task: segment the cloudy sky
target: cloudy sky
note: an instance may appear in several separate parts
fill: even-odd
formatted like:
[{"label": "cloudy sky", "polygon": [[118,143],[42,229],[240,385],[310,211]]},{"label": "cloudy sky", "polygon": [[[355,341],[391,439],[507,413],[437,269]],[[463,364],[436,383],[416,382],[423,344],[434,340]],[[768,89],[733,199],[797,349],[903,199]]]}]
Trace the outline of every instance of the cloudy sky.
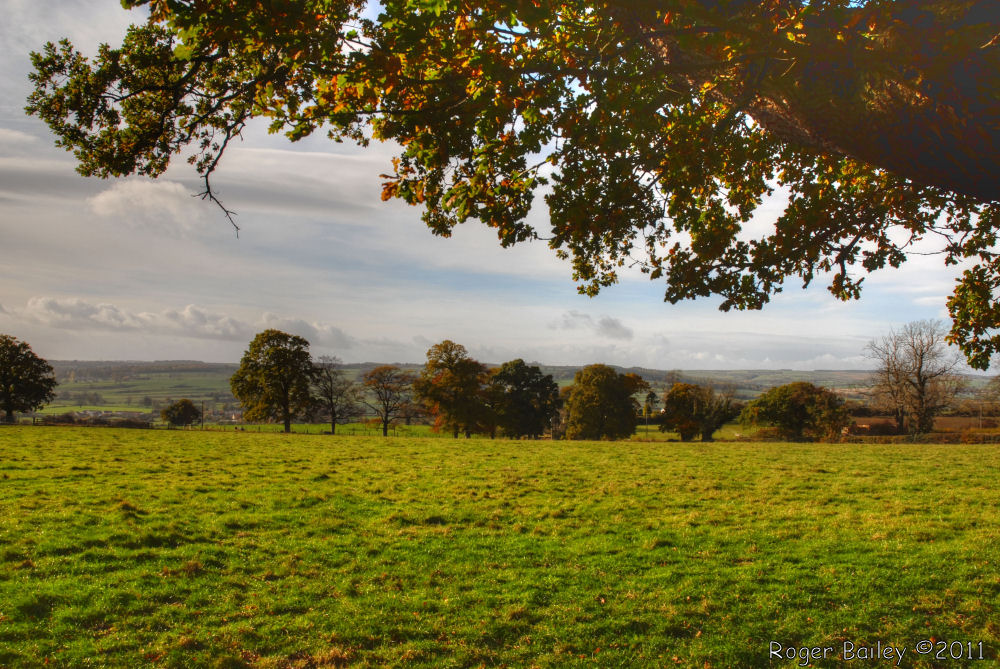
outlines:
[{"label": "cloudy sky", "polygon": [[957,272],[934,258],[914,258],[905,269],[872,276],[860,303],[840,304],[819,285],[806,291],[792,284],[762,312],[721,313],[717,297],[679,305],[664,304],[661,285],[636,274],[592,299],[577,294],[568,269],[542,242],[502,250],[492,232],[473,222],[460,227],[451,239],[435,238],[421,223],[418,210],[380,199],[379,172],[388,172],[392,146],[375,146],[362,150],[316,138],[293,145],[254,126],[226,156],[215,184],[227,205],[238,212],[239,238],[216,209],[191,196],[199,188],[194,173],[182,163],[158,180],[88,180],[77,175],[70,155],[55,148],[44,124],[23,114],[30,51],[65,36],[89,54],[101,40],[118,44],[125,27],[138,17],[122,10],[118,0],[7,0],[0,35],[0,331],[29,341],[40,355],[54,359],[194,359],[236,362],[255,332],[273,326],[307,337],[315,353],[336,354],[346,361],[422,362],[429,346],[447,337],[465,345],[476,358],[494,363],[518,357],[554,364],[605,363],[679,369],[787,368],[800,369],[855,369],[868,366],[862,352],[867,341],[911,320],[946,317],[945,302]]}]

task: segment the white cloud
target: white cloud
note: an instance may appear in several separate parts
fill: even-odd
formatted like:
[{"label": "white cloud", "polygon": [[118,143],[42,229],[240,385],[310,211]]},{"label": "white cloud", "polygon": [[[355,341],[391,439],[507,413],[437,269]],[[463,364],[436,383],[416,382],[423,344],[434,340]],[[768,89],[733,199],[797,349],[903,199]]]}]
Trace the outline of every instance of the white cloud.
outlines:
[{"label": "white cloud", "polygon": [[334,326],[326,324],[310,323],[304,320],[283,318],[271,313],[264,313],[262,320],[262,326],[281,330],[306,338],[311,344],[325,347],[339,349],[348,349],[355,345],[355,340],[340,329]]},{"label": "white cloud", "polygon": [[356,340],[334,325],[282,317],[273,313],[264,313],[256,323],[188,304],[184,309],[168,309],[157,312],[136,312],[108,303],[94,303],[77,298],[32,297],[20,314],[22,318],[35,324],[55,328],[83,331],[139,332],[145,335],[166,335],[187,337],[197,339],[213,339],[244,342],[250,340],[256,332],[270,328],[279,329],[306,338],[311,344],[327,348],[348,349],[356,344]]},{"label": "white cloud", "polygon": [[36,323],[53,327],[68,329],[97,329],[130,330],[138,329],[143,325],[138,318],[121,310],[115,305],[103,303],[93,304],[77,298],[61,299],[42,297],[34,297],[29,300],[23,315]]},{"label": "white cloud", "polygon": [[208,208],[194,197],[192,193],[183,185],[174,181],[130,179],[116,182],[108,189],[86,200],[92,211],[99,216],[118,218],[133,227],[153,229],[175,234],[186,234],[205,223]]},{"label": "white cloud", "polygon": [[7,128],[0,128],[0,146],[5,148],[11,146],[22,146],[36,142],[37,138],[27,133]]},{"label": "white cloud", "polygon": [[33,323],[50,327],[83,331],[93,330],[104,331],[140,331],[144,334],[165,334],[201,338],[233,340],[246,338],[252,330],[251,326],[223,314],[214,314],[194,305],[189,305],[181,310],[170,309],[159,312],[133,312],[110,303],[93,303],[77,298],[32,297],[21,315]]},{"label": "white cloud", "polygon": [[588,314],[575,310],[571,310],[563,314],[560,321],[550,325],[550,329],[577,330],[588,330],[601,337],[620,340],[631,340],[634,335],[633,330],[627,327],[618,319],[606,316],[595,321],[593,317]]},{"label": "white cloud", "polygon": [[607,317],[603,317],[596,323],[595,332],[599,335],[607,338],[623,340],[628,340],[632,339],[634,334],[632,330],[621,323],[618,319]]},{"label": "white cloud", "polygon": [[141,318],[151,323],[153,328],[193,337],[230,340],[239,340],[246,339],[254,329],[247,324],[223,314],[216,314],[209,312],[194,305],[188,305],[182,311],[169,310],[156,314],[146,313],[140,314]]},{"label": "white cloud", "polygon": [[588,328],[593,326],[593,321],[592,317],[584,313],[574,310],[562,314],[561,322],[555,323],[550,327],[567,330],[572,330],[584,328]]}]

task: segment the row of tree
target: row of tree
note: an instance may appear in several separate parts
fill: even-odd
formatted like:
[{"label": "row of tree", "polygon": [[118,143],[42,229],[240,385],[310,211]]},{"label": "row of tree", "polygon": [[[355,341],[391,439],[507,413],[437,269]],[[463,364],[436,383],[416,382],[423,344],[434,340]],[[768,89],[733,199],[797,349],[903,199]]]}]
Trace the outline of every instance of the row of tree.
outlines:
[{"label": "row of tree", "polygon": [[[334,433],[338,422],[360,416],[365,405],[374,412],[386,435],[392,422],[421,404],[434,418],[436,428],[449,430],[453,435],[479,433],[517,437],[538,437],[550,429],[572,439],[624,438],[634,433],[641,405],[634,399],[651,388],[638,374],[620,374],[606,365],[591,365],[577,372],[572,385],[560,392],[552,377],[519,359],[491,369],[471,358],[464,347],[447,339],[431,348],[419,377],[392,365],[382,365],[363,374],[360,385],[346,376],[336,358],[324,356],[313,362],[306,339],[276,330],[267,330],[254,337],[230,383],[234,394],[243,404],[245,418],[252,421],[281,420],[287,432],[296,416],[326,416]],[[771,390],[743,410],[752,422],[786,425],[789,438],[798,438],[833,426],[831,416],[841,416],[842,407],[831,393],[807,384],[793,384]],[[34,411],[53,399],[56,382],[51,365],[33,353],[29,345],[8,335],[0,335],[0,405],[11,423],[15,412]],[[678,382],[665,395],[662,429],[677,430],[686,441],[698,433],[706,441],[720,425],[733,417],[731,396],[703,387]],[[181,399],[162,410],[162,419],[176,425],[191,424],[201,417],[191,400]],[[646,412],[655,395],[646,396]]]},{"label": "row of tree", "polygon": [[231,379],[231,389],[244,407],[244,418],[251,421],[281,421],[288,432],[295,417],[326,418],[335,433],[337,424],[368,412],[373,412],[385,436],[393,422],[426,412],[432,416],[437,429],[450,431],[456,438],[460,434],[486,433],[495,436],[498,431],[510,437],[538,437],[546,431],[558,409],[558,387],[550,375],[543,375],[537,366],[530,366],[518,359],[492,369],[471,358],[464,347],[447,339],[428,350],[426,365],[418,376],[394,365],[382,365],[365,372],[357,382],[346,375],[337,357],[324,356],[313,362],[306,339],[276,330],[268,330],[256,335],[241,360],[240,367]]},{"label": "row of tree", "polygon": [[465,347],[447,339],[429,348],[426,363],[417,375],[394,365],[382,365],[364,373],[358,381],[348,378],[337,359],[325,356],[313,361],[304,338],[269,329],[254,337],[231,380],[232,391],[244,407],[244,418],[251,421],[280,421],[287,432],[296,417],[326,417],[334,433],[338,423],[369,412],[375,415],[384,436],[395,421],[423,414],[431,418],[435,428],[455,436],[478,434],[516,438],[537,438],[548,432],[575,439],[616,439],[633,435],[641,408],[635,397],[651,391],[649,384],[636,374],[621,374],[606,365],[591,365],[577,372],[573,384],[561,391],[552,376],[518,358],[491,369],[470,356]]},{"label": "row of tree", "polygon": [[[578,371],[572,384],[560,391],[552,376],[518,358],[493,369],[470,357],[466,348],[447,339],[429,349],[426,364],[417,375],[390,364],[366,371],[357,382],[347,376],[336,357],[323,356],[313,361],[306,339],[273,329],[259,333],[250,344],[230,384],[249,421],[280,421],[288,432],[294,418],[327,419],[331,428],[371,411],[386,435],[393,422],[430,415],[436,428],[457,436],[479,434],[537,438],[547,431],[573,439],[624,438],[634,433],[639,415],[656,416],[662,430],[676,431],[683,440],[711,440],[716,429],[738,416],[743,424],[775,426],[786,439],[819,438],[835,435],[850,421],[843,399],[832,392],[804,382],[772,388],[744,407],[737,405],[732,392],[689,383],[674,382],[663,395],[663,410],[655,414],[658,398],[646,381],[636,374],[622,374],[605,365],[590,365]],[[952,403],[967,383],[956,371],[961,359],[947,351],[944,326],[934,321],[917,321],[868,344],[868,355],[877,362],[871,390],[874,405],[895,417],[898,432],[924,433],[932,430],[935,416]],[[32,352],[29,345],[8,335],[0,335],[0,407],[11,422],[16,412],[34,411],[53,399],[56,382],[52,367]],[[180,425],[197,421],[201,414],[190,401],[181,400],[160,412],[165,421]],[[986,389],[1000,391],[995,379]]]}]

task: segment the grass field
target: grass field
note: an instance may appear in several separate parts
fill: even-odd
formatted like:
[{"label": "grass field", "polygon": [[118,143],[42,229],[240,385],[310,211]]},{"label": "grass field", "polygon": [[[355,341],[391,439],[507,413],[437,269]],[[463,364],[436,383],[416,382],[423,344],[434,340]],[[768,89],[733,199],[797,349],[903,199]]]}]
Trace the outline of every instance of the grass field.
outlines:
[{"label": "grass field", "polygon": [[[320,666],[767,667],[770,640],[792,647],[891,644],[905,649],[901,667],[995,666],[1000,639],[1000,455],[995,446],[899,446],[466,441],[178,431],[11,427],[0,429],[0,666],[316,667]],[[984,662],[916,656],[918,640],[982,643]],[[771,660],[771,666],[797,666],[800,660]],[[833,656],[812,666],[842,666]],[[886,660],[845,666],[894,666]]]},{"label": "grass field", "polygon": [[[390,437],[418,437],[450,440],[456,443],[466,441],[463,434],[456,441],[452,434],[446,430],[435,432],[431,425],[398,425],[390,428]],[[637,441],[679,441],[679,434],[672,432],[663,432],[655,425],[639,425],[630,440]],[[338,424],[336,436],[354,436],[381,437],[381,426],[361,423]],[[239,427],[245,432],[283,432],[283,425],[276,423],[269,424],[227,425],[206,425],[205,430],[224,431],[235,431]],[[295,423],[290,427],[294,433],[320,435],[330,433],[330,425],[326,423]],[[715,433],[715,439],[730,440],[742,433],[753,433],[753,429],[748,429],[734,422],[725,425]],[[512,444],[511,448],[518,448],[515,442],[506,442]],[[200,429],[196,426],[190,429]]]},{"label": "grass field", "polygon": [[[235,367],[216,365],[220,369],[202,370],[169,369],[154,371],[140,371],[120,380],[61,380],[57,390],[57,398],[44,409],[43,413],[59,413],[69,410],[81,410],[85,408],[93,408],[111,411],[151,411],[150,406],[143,403],[145,398],[162,405],[169,399],[175,400],[183,398],[191,399],[199,404],[203,401],[210,407],[234,402],[230,392],[228,381]],[[104,400],[100,405],[70,399],[83,393],[97,393]],[[154,363],[146,363],[150,368],[157,369]]]}]

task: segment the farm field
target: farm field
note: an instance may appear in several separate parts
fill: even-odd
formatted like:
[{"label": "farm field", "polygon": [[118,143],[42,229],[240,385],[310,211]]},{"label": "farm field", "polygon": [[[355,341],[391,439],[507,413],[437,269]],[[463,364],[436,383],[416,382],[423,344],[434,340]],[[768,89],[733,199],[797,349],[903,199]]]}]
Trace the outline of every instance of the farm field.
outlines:
[{"label": "farm field", "polygon": [[[272,434],[268,433],[9,427],[0,429],[0,666],[316,667],[320,666],[509,667],[715,667],[800,666],[802,660],[768,660],[770,641],[793,647],[890,644],[905,649],[901,667],[991,666],[1000,645],[1000,455],[995,445],[968,446],[505,441]],[[925,639],[973,644],[982,663],[917,656],[914,645]],[[833,656],[812,666],[841,666]],[[847,666],[894,666],[886,660]]]},{"label": "farm field", "polygon": [[[150,403],[162,404],[169,400],[188,398],[199,404],[204,401],[210,409],[235,404],[228,381],[237,368],[237,364],[207,363],[192,361],[163,361],[157,362],[117,361],[87,362],[54,360],[53,364],[59,380],[58,397],[40,413],[63,413],[70,410],[151,411]],[[679,373],[685,380],[732,386],[740,399],[753,398],[767,388],[799,380],[805,380],[829,387],[839,388],[849,393],[868,384],[870,371],[826,371],[796,372],[789,370],[733,370],[729,371],[687,370]],[[569,385],[579,367],[543,366],[543,373],[552,374],[561,386]],[[664,370],[630,368],[652,383],[659,396],[665,390],[662,379],[669,373]],[[357,378],[376,363],[344,365],[348,377]],[[412,371],[419,371],[419,365],[403,365]],[[98,398],[103,401],[97,404],[90,400]],[[982,382],[970,376],[972,383]]]}]

